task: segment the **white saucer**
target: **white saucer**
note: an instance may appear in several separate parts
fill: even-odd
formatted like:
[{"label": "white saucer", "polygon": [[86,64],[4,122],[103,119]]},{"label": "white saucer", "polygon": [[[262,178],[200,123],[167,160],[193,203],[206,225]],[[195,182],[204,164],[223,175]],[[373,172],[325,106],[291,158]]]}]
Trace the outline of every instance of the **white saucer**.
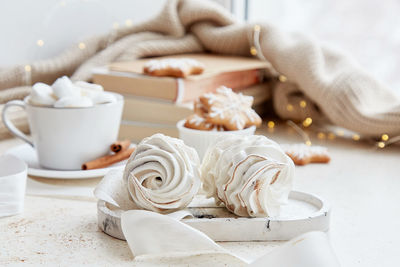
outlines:
[{"label": "white saucer", "polygon": [[123,169],[125,165],[126,161],[122,161],[110,166],[110,167],[98,169],[90,170],[78,170],[68,171],[48,169],[41,167],[38,162],[37,156],[35,150],[29,144],[24,144],[19,146],[14,147],[8,150],[5,154],[9,154],[14,156],[26,162],[28,166],[28,175],[32,176],[48,178],[59,179],[73,179],[92,178],[103,177],[106,173],[112,169]]}]

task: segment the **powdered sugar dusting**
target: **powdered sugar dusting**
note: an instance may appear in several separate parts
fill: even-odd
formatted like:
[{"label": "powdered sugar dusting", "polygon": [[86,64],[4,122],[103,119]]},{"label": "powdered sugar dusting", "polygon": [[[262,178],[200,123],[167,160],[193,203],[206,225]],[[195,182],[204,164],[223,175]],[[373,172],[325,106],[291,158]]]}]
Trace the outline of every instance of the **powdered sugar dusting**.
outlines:
[{"label": "powdered sugar dusting", "polygon": [[188,58],[167,58],[169,59],[152,60],[148,61],[144,66],[146,68],[150,71],[154,71],[169,68],[178,69],[182,71],[185,71],[190,68],[195,67],[199,67],[204,68],[204,65],[196,60]]},{"label": "powdered sugar dusting", "polygon": [[232,91],[232,89],[223,86],[217,89],[217,93],[224,96],[224,98],[219,97],[217,94],[208,93],[203,96],[207,98],[209,104],[217,104],[210,108],[209,117],[213,118],[217,117],[221,119],[225,119],[225,117],[230,117],[230,123],[235,125],[237,129],[244,129],[246,122],[246,118],[253,122],[257,115],[251,107],[253,101],[253,97],[249,96],[245,96],[242,94],[237,94]]},{"label": "powdered sugar dusting", "polygon": [[199,126],[204,123],[205,123],[204,126],[208,128],[211,128],[212,125],[211,124],[206,122],[205,118],[202,117],[196,114],[195,114],[189,119],[189,123],[196,125],[194,126]]},{"label": "powdered sugar dusting", "polygon": [[308,146],[304,144],[282,144],[281,146],[285,153],[289,154],[299,159],[303,159],[314,156],[329,156],[328,152],[326,147],[318,146]]}]

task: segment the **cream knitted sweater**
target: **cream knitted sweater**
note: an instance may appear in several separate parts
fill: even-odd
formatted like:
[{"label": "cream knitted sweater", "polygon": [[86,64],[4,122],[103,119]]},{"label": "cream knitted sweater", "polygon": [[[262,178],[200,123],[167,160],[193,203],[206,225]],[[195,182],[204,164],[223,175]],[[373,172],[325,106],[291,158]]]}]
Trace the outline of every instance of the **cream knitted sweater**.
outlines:
[{"label": "cream knitted sweater", "polygon": [[[335,124],[369,136],[380,136],[383,132],[392,135],[400,135],[400,98],[396,93],[380,83],[344,54],[331,48],[319,45],[317,41],[305,35],[286,33],[271,25],[261,24],[259,43],[262,55],[270,62],[274,70],[288,78],[288,82],[277,84],[274,95],[274,108],[282,118],[300,120],[307,116],[324,117]],[[169,0],[158,16],[144,23],[110,33],[106,36],[93,37],[85,41],[86,49],[80,50],[77,46],[66,51],[58,57],[31,64],[31,70],[27,71],[21,66],[0,70],[0,89],[25,86],[38,81],[50,83],[62,75],[72,75],[72,79],[90,80],[92,68],[115,61],[130,60],[142,57],[191,52],[205,52],[250,56],[250,49],[253,44],[254,25],[236,22],[229,12],[216,4],[208,1],[182,0]],[[0,91],[0,102],[24,95],[29,91],[29,86],[25,89]],[[298,101],[303,98],[309,99],[310,104],[305,108],[299,108]],[[286,107],[291,103],[295,108],[289,112]]]}]

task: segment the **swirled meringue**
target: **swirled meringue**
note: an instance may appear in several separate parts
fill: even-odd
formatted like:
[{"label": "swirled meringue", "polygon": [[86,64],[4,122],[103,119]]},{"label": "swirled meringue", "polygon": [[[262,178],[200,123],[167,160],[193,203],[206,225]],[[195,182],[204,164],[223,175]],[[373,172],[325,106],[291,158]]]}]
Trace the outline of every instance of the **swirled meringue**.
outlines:
[{"label": "swirled meringue", "polygon": [[245,136],[229,135],[231,136],[218,139],[214,146],[209,147],[203,160],[201,168],[203,188],[208,197],[214,197],[217,203],[224,203],[227,209],[239,216],[262,217],[268,216],[273,217],[279,215],[280,210],[280,206],[287,202],[289,193],[292,189],[294,174],[294,165],[292,161],[283,151],[278,144],[264,136],[252,135],[254,136]]},{"label": "swirled meringue", "polygon": [[187,206],[191,201],[200,188],[200,173],[199,175],[200,161],[198,155],[194,149],[185,145],[182,140],[166,136],[162,134],[156,134],[142,140],[130,157],[124,171],[124,179],[127,183],[129,192],[135,204],[144,209],[162,213],[166,213],[181,209]]}]

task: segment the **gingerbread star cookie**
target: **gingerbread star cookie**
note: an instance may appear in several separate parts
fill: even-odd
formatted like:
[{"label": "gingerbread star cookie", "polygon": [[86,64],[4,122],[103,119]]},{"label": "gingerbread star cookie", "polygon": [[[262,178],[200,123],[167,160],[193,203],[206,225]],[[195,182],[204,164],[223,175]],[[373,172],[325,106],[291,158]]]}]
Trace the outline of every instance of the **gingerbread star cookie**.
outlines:
[{"label": "gingerbread star cookie", "polygon": [[222,86],[217,89],[216,93],[207,93],[200,97],[200,101],[207,112],[205,115],[206,121],[218,125],[223,125],[228,130],[240,130],[252,126],[252,125],[259,126],[262,121],[258,114],[252,109],[253,97],[235,93],[229,88]]},{"label": "gingerbread star cookie", "polygon": [[204,65],[196,60],[188,58],[169,58],[167,59],[151,60],[146,63],[143,68],[143,73],[153,76],[157,76],[161,77],[166,76],[181,78],[186,77],[190,75],[201,74],[204,70]]},{"label": "gingerbread star cookie", "polygon": [[294,144],[290,145],[284,144],[280,146],[285,152],[293,161],[297,165],[305,165],[311,163],[327,163],[331,160],[326,147],[318,146],[308,146],[304,144]]},{"label": "gingerbread star cookie", "polygon": [[197,114],[202,117],[205,117],[205,114],[209,113],[208,112],[208,110],[206,108],[199,99],[196,99],[194,102],[194,113]]},{"label": "gingerbread star cookie", "polygon": [[206,121],[205,118],[195,113],[186,118],[186,120],[184,126],[187,128],[199,130],[214,131],[223,131],[225,130],[223,126],[221,125],[215,125]]},{"label": "gingerbread star cookie", "polygon": [[195,113],[195,114],[190,115],[186,120],[185,124],[183,125],[187,128],[201,130],[212,130],[214,127],[214,125],[206,121],[205,118]]}]

